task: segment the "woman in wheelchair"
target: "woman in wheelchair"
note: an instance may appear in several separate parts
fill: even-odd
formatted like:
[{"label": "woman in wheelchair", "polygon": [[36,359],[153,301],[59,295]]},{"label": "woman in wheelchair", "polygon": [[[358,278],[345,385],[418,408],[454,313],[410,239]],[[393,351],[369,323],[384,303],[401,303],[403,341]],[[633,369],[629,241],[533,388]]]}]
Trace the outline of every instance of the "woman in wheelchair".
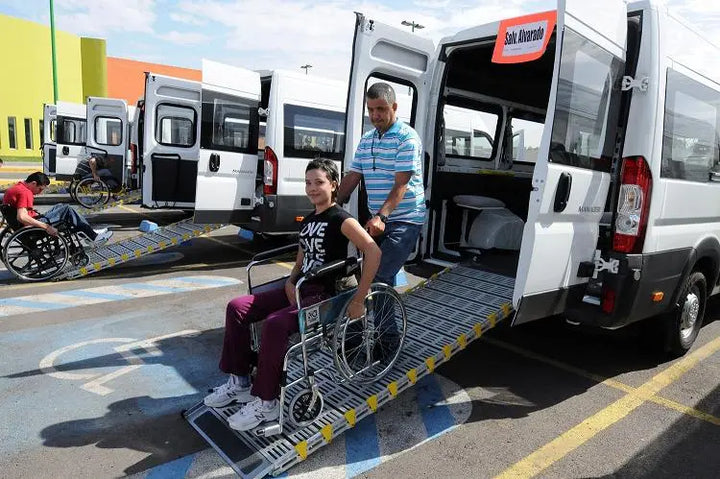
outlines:
[{"label": "woman in wheelchair", "polygon": [[[3,204],[12,207],[16,212],[16,219],[18,226],[32,226],[43,229],[52,236],[58,236],[57,226],[65,223],[72,231],[84,234],[94,245],[102,244],[112,236],[112,232],[106,228],[94,230],[87,220],[66,204],[59,204],[54,206],[42,216],[33,209],[35,196],[43,192],[50,183],[48,176],[41,172],[35,172],[28,176],[24,182],[19,182],[7,190],[3,198]],[[9,224],[11,220],[6,218]]]},{"label": "woman in wheelchair", "polygon": [[[208,407],[223,407],[233,402],[246,403],[240,410],[228,418],[229,427],[242,431],[253,429],[263,422],[276,420],[280,412],[280,383],[289,337],[298,331],[298,310],[295,287],[299,279],[316,267],[347,258],[349,240],[364,254],[364,265],[357,289],[347,308],[347,317],[358,318],[365,314],[364,300],[369,291],[380,262],[381,251],[369,235],[353,217],[335,203],[340,177],[334,162],[328,159],[317,159],[310,162],[306,169],[306,194],[316,209],[302,220],[299,237],[299,246],[295,264],[284,288],[240,297],[233,300],[227,306],[224,342],[219,368],[230,376],[226,383],[218,387],[203,400]],[[306,307],[336,294],[336,277],[303,280],[301,291],[301,307]],[[251,385],[251,338],[250,323],[264,320],[261,337],[255,381]]]}]

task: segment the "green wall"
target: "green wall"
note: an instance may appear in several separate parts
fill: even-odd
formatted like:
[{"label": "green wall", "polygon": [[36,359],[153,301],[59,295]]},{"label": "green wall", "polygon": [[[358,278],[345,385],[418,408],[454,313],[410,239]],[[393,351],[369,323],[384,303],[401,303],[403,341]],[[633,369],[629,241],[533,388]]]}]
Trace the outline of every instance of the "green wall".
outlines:
[{"label": "green wall", "polygon": [[[0,158],[6,159],[14,157],[39,157],[41,144],[40,122],[43,115],[43,104],[53,102],[53,92],[50,30],[48,26],[0,14],[0,66],[3,73],[0,77]],[[56,29],[57,66],[58,70],[58,100],[83,104],[88,95],[105,96],[107,92],[105,41],[98,39],[86,39]],[[15,118],[15,148],[11,148],[9,129],[10,116]],[[32,126],[30,144],[26,144],[25,119],[29,119]]]}]

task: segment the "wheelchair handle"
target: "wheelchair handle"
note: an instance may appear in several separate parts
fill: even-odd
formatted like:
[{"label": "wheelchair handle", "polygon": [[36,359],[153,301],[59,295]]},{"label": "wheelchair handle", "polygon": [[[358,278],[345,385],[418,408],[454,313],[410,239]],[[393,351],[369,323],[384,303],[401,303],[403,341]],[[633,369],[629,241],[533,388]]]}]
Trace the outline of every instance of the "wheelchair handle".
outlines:
[{"label": "wheelchair handle", "polygon": [[248,281],[248,288],[252,291],[251,269],[256,266],[262,264],[275,257],[283,255],[293,251],[297,251],[299,246],[297,242],[266,251],[254,255],[248,264],[246,270]]}]

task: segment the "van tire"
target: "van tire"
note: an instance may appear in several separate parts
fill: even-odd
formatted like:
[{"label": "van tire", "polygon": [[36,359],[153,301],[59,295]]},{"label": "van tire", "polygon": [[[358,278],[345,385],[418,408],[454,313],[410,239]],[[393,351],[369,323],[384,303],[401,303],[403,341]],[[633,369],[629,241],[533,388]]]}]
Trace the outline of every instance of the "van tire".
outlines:
[{"label": "van tire", "polygon": [[707,294],[706,277],[699,271],[693,271],[684,282],[677,303],[672,310],[662,316],[665,335],[665,351],[673,357],[679,357],[685,354],[691,347],[698,335],[703,322],[706,306]]}]

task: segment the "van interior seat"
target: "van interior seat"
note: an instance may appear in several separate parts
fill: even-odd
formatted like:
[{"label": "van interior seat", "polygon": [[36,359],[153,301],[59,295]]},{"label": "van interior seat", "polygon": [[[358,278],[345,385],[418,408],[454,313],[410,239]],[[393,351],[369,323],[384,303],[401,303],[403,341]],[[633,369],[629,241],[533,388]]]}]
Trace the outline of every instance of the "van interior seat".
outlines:
[{"label": "van interior seat", "polygon": [[477,215],[473,221],[467,242],[467,247],[487,250],[495,248],[496,249],[519,251],[521,246],[524,224],[523,220],[506,208],[488,209],[484,210]]}]

